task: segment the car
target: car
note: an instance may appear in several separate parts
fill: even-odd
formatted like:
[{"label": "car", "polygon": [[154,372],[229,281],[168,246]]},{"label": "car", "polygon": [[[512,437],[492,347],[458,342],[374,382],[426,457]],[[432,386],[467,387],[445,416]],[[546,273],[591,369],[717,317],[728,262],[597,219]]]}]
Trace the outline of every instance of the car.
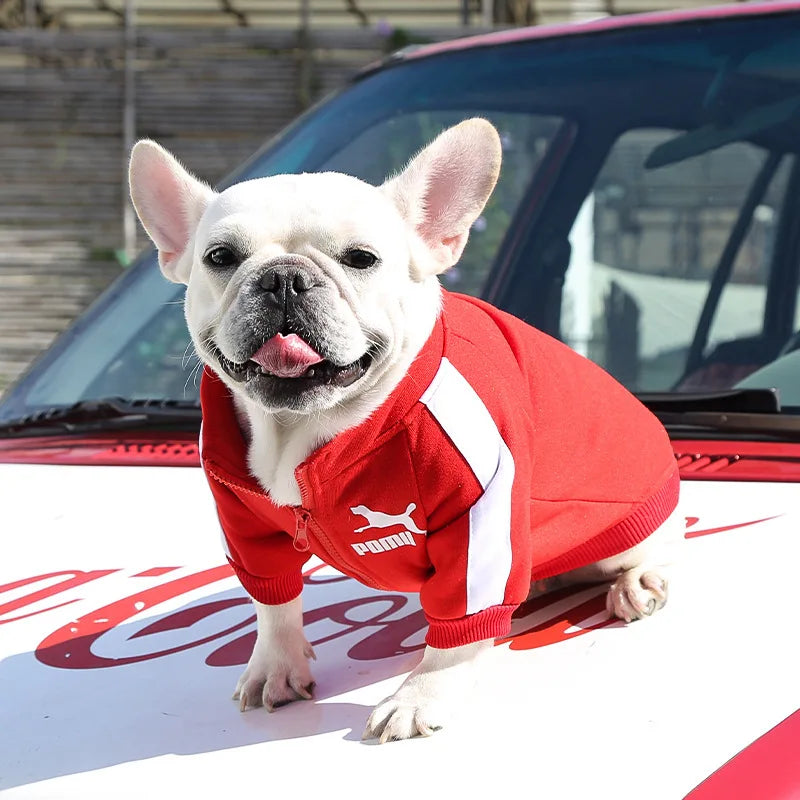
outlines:
[{"label": "car", "polygon": [[444,127],[470,116],[487,117],[501,132],[505,161],[496,192],[473,228],[463,259],[443,279],[448,289],[482,297],[565,342],[609,371],[658,415],[670,435],[681,475],[686,538],[665,611],[630,626],[607,618],[601,586],[565,588],[519,607],[510,637],[500,640],[457,724],[434,735],[375,748],[358,742],[370,708],[388,695],[419,658],[426,624],[416,596],[371,590],[314,559],[304,572],[305,627],[317,653],[315,698],[267,714],[262,708],[241,714],[229,698],[255,639],[254,611],[223,557],[215,509],[197,457],[199,361],[194,357],[182,315],[182,289],[162,279],[153,253],[144,253],[0,400],[0,505],[3,557],[0,567],[0,785],[10,797],[137,797],[176,791],[199,798],[273,792],[453,796],[529,791],[543,797],[780,798],[800,793],[800,729],[796,595],[800,514],[800,2],[777,2],[603,19],[581,24],[511,30],[411,48],[359,74],[342,90],[310,111],[233,174],[229,182],[282,173],[335,170],[378,184]]}]

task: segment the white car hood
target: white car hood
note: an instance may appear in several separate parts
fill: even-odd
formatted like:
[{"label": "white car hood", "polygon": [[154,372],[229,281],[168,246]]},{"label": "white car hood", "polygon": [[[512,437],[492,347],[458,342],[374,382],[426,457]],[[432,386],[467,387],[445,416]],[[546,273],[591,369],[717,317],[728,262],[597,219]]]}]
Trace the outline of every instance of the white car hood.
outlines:
[{"label": "white car hood", "polygon": [[675,570],[668,607],[646,622],[593,627],[605,619],[599,587],[544,601],[533,615],[515,621],[516,638],[496,646],[457,722],[432,737],[379,746],[359,741],[370,708],[394,690],[418,659],[425,625],[416,596],[372,591],[324,566],[308,578],[304,594],[308,638],[316,645],[315,698],[268,713],[260,708],[242,714],[230,697],[254,639],[253,610],[223,557],[214,507],[203,474],[197,468],[0,465],[0,513],[3,555],[0,572],[0,786],[13,798],[90,798],[159,796],[206,797],[316,793],[466,797],[507,788],[546,798],[617,797],[680,798],[800,706],[796,627],[797,565],[800,561],[800,494],[795,484],[683,482],[681,508],[691,525],[682,562]]}]

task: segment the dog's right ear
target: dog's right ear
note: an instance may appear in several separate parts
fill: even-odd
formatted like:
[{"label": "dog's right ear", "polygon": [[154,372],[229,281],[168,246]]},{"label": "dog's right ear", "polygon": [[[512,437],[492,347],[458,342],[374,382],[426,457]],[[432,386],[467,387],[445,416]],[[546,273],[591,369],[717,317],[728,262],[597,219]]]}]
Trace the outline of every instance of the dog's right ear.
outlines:
[{"label": "dog's right ear", "polygon": [[157,248],[160,267],[166,278],[177,283],[188,283],[192,257],[185,252],[195,229],[208,203],[215,194],[211,188],[191,175],[169,152],[153,141],[144,139],[136,143],[131,153],[129,176],[131,198],[141,223]]}]

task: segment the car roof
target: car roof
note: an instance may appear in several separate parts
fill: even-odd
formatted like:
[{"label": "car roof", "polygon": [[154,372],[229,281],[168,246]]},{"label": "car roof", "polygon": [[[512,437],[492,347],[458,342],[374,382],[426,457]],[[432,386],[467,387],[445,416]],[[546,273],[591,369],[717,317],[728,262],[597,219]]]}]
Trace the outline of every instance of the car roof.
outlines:
[{"label": "car roof", "polygon": [[427,45],[413,45],[393,55],[392,60],[406,61],[438,55],[443,53],[520,42],[616,31],[635,28],[654,27],[693,22],[730,19],[744,17],[797,13],[800,9],[800,0],[779,1],[771,1],[732,4],[706,7],[671,10],[604,17],[581,22],[575,21],[495,31]]}]

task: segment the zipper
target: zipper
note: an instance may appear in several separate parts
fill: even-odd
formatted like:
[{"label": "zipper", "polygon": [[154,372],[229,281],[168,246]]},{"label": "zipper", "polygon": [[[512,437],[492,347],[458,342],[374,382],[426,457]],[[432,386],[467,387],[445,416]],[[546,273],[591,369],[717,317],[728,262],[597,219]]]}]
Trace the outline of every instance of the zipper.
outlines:
[{"label": "zipper", "polygon": [[334,567],[338,564],[347,566],[347,573],[366,585],[375,588],[385,588],[376,583],[374,579],[354,567],[352,559],[345,559],[339,550],[316,522],[306,507],[309,497],[308,485],[305,478],[305,468],[298,467],[295,472],[295,476],[301,496],[301,506],[294,507],[297,524],[294,541],[295,548],[302,551],[310,549],[309,526],[313,529],[314,537],[323,560]]},{"label": "zipper", "polygon": [[230,488],[245,492],[258,497],[269,497],[266,493],[255,489],[240,482],[231,480],[218,474],[207,460],[204,464],[205,470],[219,483]]},{"label": "zipper", "polygon": [[[311,548],[308,530],[311,517],[310,512],[302,506],[296,506],[292,508],[295,518],[295,532],[293,538],[294,548],[300,552],[308,552]],[[207,461],[205,467],[208,473],[218,482],[230,488],[245,492],[260,498],[269,499],[268,493],[262,491],[258,491],[240,482],[222,477]],[[304,503],[307,493],[301,485],[301,497]]]},{"label": "zipper", "polygon": [[310,517],[310,513],[303,507],[294,507],[294,511],[296,523],[296,528],[293,542],[294,548],[300,552],[307,552],[310,548],[310,544],[308,534],[308,525]]},{"label": "zipper", "polygon": [[[325,562],[335,567],[336,564],[347,565],[347,572],[366,585],[378,589],[387,588],[377,584],[373,578],[354,568],[352,560],[343,558],[341,554],[321,528],[313,519],[311,513],[306,507],[310,495],[305,477],[305,470],[298,468],[295,475],[301,495],[301,505],[291,507],[295,517],[295,532],[293,538],[294,548],[300,552],[308,552],[311,548],[312,540],[309,529],[313,529],[314,537],[320,551],[319,555]],[[221,477],[206,460],[205,468],[214,479],[223,485],[263,498],[269,499],[268,493],[263,491],[258,491],[240,482]]]}]

